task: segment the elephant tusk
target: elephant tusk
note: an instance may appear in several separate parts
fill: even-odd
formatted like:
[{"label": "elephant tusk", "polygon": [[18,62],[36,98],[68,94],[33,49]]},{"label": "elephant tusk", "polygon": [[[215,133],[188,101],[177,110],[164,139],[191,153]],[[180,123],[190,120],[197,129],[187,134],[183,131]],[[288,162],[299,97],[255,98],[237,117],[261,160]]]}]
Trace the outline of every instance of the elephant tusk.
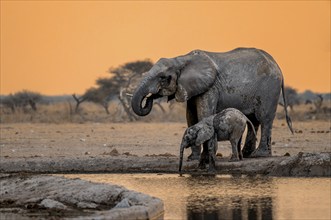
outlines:
[{"label": "elephant tusk", "polygon": [[125,94],[128,95],[126,96],[133,97],[133,94],[127,93]]},{"label": "elephant tusk", "polygon": [[154,94],[150,93],[146,95],[146,98],[148,98]]}]

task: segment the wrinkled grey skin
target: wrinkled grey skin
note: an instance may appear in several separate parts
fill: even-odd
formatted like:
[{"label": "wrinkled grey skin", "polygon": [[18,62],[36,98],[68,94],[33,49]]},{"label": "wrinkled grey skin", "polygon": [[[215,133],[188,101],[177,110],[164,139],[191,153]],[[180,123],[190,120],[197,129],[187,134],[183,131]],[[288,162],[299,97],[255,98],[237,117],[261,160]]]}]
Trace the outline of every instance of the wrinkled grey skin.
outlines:
[{"label": "wrinkled grey skin", "polygon": [[192,126],[186,129],[185,133],[184,133],[180,147],[180,155],[179,172],[181,172],[183,157],[183,153],[185,148],[192,146],[199,146],[207,141],[214,144],[208,144],[208,155],[207,152],[202,152],[200,159],[199,167],[204,169],[206,161],[209,161],[209,171],[215,171],[215,160],[217,148],[217,141],[222,141],[229,140],[231,144],[232,148],[232,155],[230,161],[237,161],[242,160],[243,157],[241,149],[241,140],[247,123],[251,128],[256,137],[256,133],[254,127],[252,123],[243,113],[236,109],[232,108],[227,108],[221,112],[203,119],[203,120]]},{"label": "wrinkled grey skin", "polygon": [[[253,124],[256,132],[261,125],[261,138],[258,148],[256,148],[256,139],[251,128],[248,129],[248,135],[243,150],[243,157],[260,157],[271,156],[271,136],[272,126],[276,111],[277,105],[281,90],[284,98],[284,81],[282,73],[279,67],[273,58],[265,51],[253,48],[238,48],[229,52],[219,53],[196,50],[185,55],[167,59],[165,58],[160,59],[151,69],[138,87],[133,95],[132,102],[132,107],[135,113],[140,116],[144,116],[150,113],[153,103],[153,99],[165,96],[170,100],[174,98],[179,102],[187,102],[187,111],[186,115],[188,126],[192,126],[200,121],[204,118],[212,115],[230,107],[236,108],[245,114]],[[200,145],[192,148],[192,153],[188,159],[198,159],[201,151]],[[287,104],[284,99],[284,107],[287,123],[292,133],[291,121],[287,114]],[[206,142],[203,147],[206,152],[210,143]],[[146,101],[146,105],[142,106],[144,98]]]}]

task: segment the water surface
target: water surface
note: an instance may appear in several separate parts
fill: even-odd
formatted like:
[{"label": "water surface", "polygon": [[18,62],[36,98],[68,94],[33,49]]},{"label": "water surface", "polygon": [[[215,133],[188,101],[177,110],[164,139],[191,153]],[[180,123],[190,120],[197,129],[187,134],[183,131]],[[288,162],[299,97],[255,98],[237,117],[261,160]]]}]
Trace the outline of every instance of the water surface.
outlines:
[{"label": "water surface", "polygon": [[70,178],[79,178],[95,182],[110,183],[121,185],[129,189],[148,194],[159,198],[164,201],[165,209],[164,219],[171,219],[247,219],[251,220],[270,219],[331,219],[330,209],[331,205],[331,178],[284,178],[250,177],[237,177],[221,175],[211,176],[206,176],[198,175],[196,176],[188,175],[181,176],[174,174],[80,174],[78,175],[64,175]]}]

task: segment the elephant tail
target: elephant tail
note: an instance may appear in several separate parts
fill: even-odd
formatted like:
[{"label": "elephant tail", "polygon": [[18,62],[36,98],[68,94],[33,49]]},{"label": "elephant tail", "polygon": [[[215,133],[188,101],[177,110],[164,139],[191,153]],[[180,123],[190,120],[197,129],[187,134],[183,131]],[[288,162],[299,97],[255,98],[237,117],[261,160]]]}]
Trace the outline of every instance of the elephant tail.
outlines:
[{"label": "elephant tail", "polygon": [[290,117],[288,114],[287,109],[287,102],[285,94],[284,85],[284,78],[282,81],[281,90],[282,88],[282,93],[284,104],[283,106],[285,111],[286,121],[289,128],[292,134],[294,133],[293,131],[291,118]]}]

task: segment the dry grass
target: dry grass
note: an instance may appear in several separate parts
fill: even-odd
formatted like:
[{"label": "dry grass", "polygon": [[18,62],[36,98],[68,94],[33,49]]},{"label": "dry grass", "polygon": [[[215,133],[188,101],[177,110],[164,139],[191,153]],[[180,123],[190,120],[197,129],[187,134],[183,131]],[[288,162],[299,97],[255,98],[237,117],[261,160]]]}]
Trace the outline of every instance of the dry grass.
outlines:
[{"label": "dry grass", "polygon": [[[75,104],[70,102],[62,102],[58,103],[45,105],[37,105],[37,111],[33,111],[32,109],[18,109],[13,113],[10,109],[0,108],[0,123],[73,123],[96,122],[100,123],[109,122],[128,122],[129,118],[121,105],[114,102],[109,105],[109,114],[107,114],[102,106],[92,103],[86,102],[81,105],[77,114],[75,111]],[[177,122],[185,121],[185,105],[178,103],[171,105],[168,103],[162,103],[163,111],[161,109],[158,105],[154,105],[152,112],[147,117],[139,117],[137,120],[147,122],[151,121],[160,122],[164,121]]]},{"label": "dry grass", "polygon": [[[37,105],[38,108],[36,112],[31,109],[26,109],[24,110],[20,109],[13,113],[10,109],[0,108],[0,123],[76,123],[95,122],[99,123],[120,122],[128,122],[129,118],[121,105],[113,101],[109,106],[109,110],[110,114],[107,114],[101,105],[87,102],[81,105],[78,112],[75,114],[75,104],[71,102],[61,102],[59,103],[44,105]],[[151,113],[145,117],[139,117],[138,120],[144,122],[186,122],[185,104],[173,102],[172,104],[166,103],[162,103],[163,111],[158,105],[154,105]],[[322,109],[317,110],[314,105],[304,105],[294,106],[294,110],[289,110],[289,113],[293,121],[320,120],[330,120],[331,116],[331,103],[326,101],[321,108]],[[282,106],[278,106],[276,119],[283,119],[285,115],[284,110]]]},{"label": "dry grass", "polygon": [[[290,116],[293,121],[321,120],[325,120],[330,121],[331,117],[331,102],[329,99],[328,101],[324,101],[324,102],[320,109],[316,109],[316,107],[312,104],[306,104],[308,105],[303,104],[299,105],[295,105],[293,108],[288,110]],[[281,119],[285,118],[285,114],[284,109],[282,106],[278,106],[276,118]]]}]

